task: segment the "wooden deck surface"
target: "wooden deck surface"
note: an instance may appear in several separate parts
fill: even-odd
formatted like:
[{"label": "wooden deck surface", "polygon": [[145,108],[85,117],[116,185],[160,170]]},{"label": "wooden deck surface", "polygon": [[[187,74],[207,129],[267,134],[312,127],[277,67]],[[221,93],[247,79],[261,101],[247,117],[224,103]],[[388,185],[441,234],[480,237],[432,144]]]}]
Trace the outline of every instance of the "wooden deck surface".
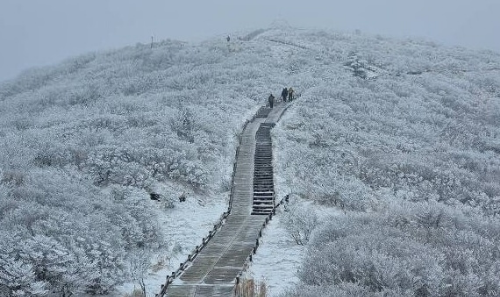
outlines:
[{"label": "wooden deck surface", "polygon": [[267,216],[257,215],[252,215],[254,162],[255,146],[255,135],[261,123],[275,123],[285,110],[285,105],[277,105],[269,113],[267,117],[257,117],[247,125],[243,132],[235,169],[233,184],[232,210],[223,226],[200,252],[185,271],[168,287],[166,296],[173,297],[204,296],[232,296],[236,276],[240,273],[258,238],[258,234]]}]

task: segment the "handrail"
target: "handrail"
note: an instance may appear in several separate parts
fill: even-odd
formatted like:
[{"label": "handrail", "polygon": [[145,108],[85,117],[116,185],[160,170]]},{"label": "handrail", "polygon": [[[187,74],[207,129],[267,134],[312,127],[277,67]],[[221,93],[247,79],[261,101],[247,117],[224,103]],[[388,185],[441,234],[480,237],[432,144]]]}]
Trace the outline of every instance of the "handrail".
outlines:
[{"label": "handrail", "polygon": [[276,210],[279,206],[285,204],[283,203],[288,203],[290,194],[287,194],[286,196],[282,198],[278,204],[274,207],[272,212],[267,216],[262,226],[259,231],[258,236],[258,237],[254,246],[252,249],[252,251],[246,259],[243,268],[235,278],[235,282],[234,287],[236,291],[236,289],[241,280],[241,278],[244,272],[246,272],[250,265],[253,261],[253,255],[257,253],[256,252],[260,244],[260,239],[263,235],[263,231],[266,227],[268,223],[272,220],[272,217],[276,214]]},{"label": "handrail", "polygon": [[256,113],[250,120],[246,120],[241,131],[238,136],[238,145],[236,150],[235,157],[233,164],[233,171],[231,179],[231,186],[230,197],[228,205],[228,210],[222,214],[220,218],[208,235],[202,239],[201,245],[197,245],[193,251],[188,255],[188,259],[184,262],[180,263],[179,268],[166,277],[166,282],[160,286],[160,293],[156,294],[155,293],[155,297],[161,297],[165,296],[167,290],[170,284],[178,277],[183,273],[185,269],[189,267],[189,263],[192,262],[201,251],[215,235],[217,231],[221,228],[224,223],[224,220],[228,217],[231,212],[232,208],[234,192],[234,180],[236,171],[237,161],[239,156],[241,143],[242,143],[243,133],[246,129],[249,123],[254,121],[256,117]]}]

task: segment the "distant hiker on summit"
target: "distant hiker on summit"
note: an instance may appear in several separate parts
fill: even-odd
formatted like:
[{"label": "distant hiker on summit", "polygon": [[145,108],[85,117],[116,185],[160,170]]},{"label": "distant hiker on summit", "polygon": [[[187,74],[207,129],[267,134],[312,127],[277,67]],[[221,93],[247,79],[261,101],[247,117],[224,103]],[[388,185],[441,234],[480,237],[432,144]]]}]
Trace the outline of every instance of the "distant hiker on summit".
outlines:
[{"label": "distant hiker on summit", "polygon": [[286,87],[282,90],[282,91],[281,95],[284,102],[287,102],[288,91]]},{"label": "distant hiker on summit", "polygon": [[269,97],[268,96],[268,100],[270,108],[273,108],[274,104],[274,100],[275,98],[272,93],[271,93]]}]

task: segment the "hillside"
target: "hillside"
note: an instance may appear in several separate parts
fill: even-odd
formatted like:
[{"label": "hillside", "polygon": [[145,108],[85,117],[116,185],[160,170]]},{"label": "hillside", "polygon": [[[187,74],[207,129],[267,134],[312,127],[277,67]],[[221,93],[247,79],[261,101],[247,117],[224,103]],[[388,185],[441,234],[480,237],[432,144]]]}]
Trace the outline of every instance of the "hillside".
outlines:
[{"label": "hillside", "polygon": [[[499,292],[500,190],[500,54],[443,47],[428,41],[394,40],[378,36],[280,28],[271,28],[249,32],[235,32],[229,44],[221,36],[196,45],[169,40],[151,45],[140,44],[116,51],[86,54],[51,67],[29,70],[14,80],[0,84],[0,290],[12,295],[50,296],[51,292],[58,294],[109,293],[121,282],[135,279],[137,257],[167,262],[175,252],[182,254],[196,246],[197,235],[206,233],[218,215],[211,210],[225,207],[238,135],[243,125],[265,101],[271,91],[277,96],[283,87],[292,86],[300,95],[273,131],[275,142],[275,172],[279,197],[292,193],[291,211],[279,215],[285,224],[298,217],[314,218],[314,211],[301,212],[303,203],[323,213],[316,220],[280,227],[284,232],[298,232],[307,251],[298,275],[300,282],[296,288],[289,288],[286,296],[416,295],[420,296],[491,295]],[[166,226],[160,222],[181,216],[200,225]],[[181,193],[187,191],[190,209],[176,200]],[[161,204],[148,200],[150,191],[162,194]],[[197,232],[184,238],[193,228]]]},{"label": "hillside", "polygon": [[[295,50],[291,65],[301,64],[297,71],[289,71],[290,76],[302,76],[300,87],[303,93],[273,131],[276,142],[276,167],[279,197],[291,193],[295,204],[282,214],[280,230],[290,232],[289,242],[281,242],[280,256],[297,252],[294,242],[306,242],[307,251],[299,268],[297,288],[289,291],[281,296],[470,296],[482,295],[493,296],[499,293],[500,187],[497,182],[500,178],[500,60],[498,54],[443,47],[427,42],[389,40],[378,37],[331,35],[316,32],[305,36],[274,38],[283,45],[288,43]],[[273,285],[288,278],[290,269],[284,259],[284,272],[269,273],[269,263],[279,267],[279,262],[269,256],[254,267],[256,278],[262,277]],[[317,49],[313,59],[297,58],[300,53],[311,55],[309,48]],[[260,270],[268,271],[268,275],[261,275]]]}]

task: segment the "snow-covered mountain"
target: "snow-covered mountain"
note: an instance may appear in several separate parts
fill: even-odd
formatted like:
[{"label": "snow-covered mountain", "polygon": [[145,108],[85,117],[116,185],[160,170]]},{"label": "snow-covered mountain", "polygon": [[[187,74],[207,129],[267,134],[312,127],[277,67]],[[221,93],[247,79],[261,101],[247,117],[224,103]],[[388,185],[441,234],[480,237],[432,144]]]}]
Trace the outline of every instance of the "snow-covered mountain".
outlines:
[{"label": "snow-covered mountain", "polygon": [[[167,274],[177,258],[189,253],[218,218],[227,201],[237,136],[243,125],[265,101],[270,92],[278,95],[283,87],[292,87],[299,96],[273,130],[278,197],[291,194],[290,210],[277,215],[282,224],[276,227],[291,239],[282,243],[282,253],[303,243],[303,259],[296,287],[270,288],[270,295],[287,289],[286,296],[417,296],[496,295],[500,290],[500,220],[500,78],[500,54],[443,47],[432,42],[280,27],[232,34],[230,43],[223,36],[196,45],[168,40],[152,46],[139,44],[116,51],[86,54],[51,67],[29,70],[14,80],[0,84],[0,294],[42,296],[94,293],[114,295],[117,284],[153,277],[155,271]],[[161,193],[162,202],[150,201],[149,193]],[[177,199],[184,191],[189,197],[184,205]],[[271,277],[279,279],[279,264]]]}]

